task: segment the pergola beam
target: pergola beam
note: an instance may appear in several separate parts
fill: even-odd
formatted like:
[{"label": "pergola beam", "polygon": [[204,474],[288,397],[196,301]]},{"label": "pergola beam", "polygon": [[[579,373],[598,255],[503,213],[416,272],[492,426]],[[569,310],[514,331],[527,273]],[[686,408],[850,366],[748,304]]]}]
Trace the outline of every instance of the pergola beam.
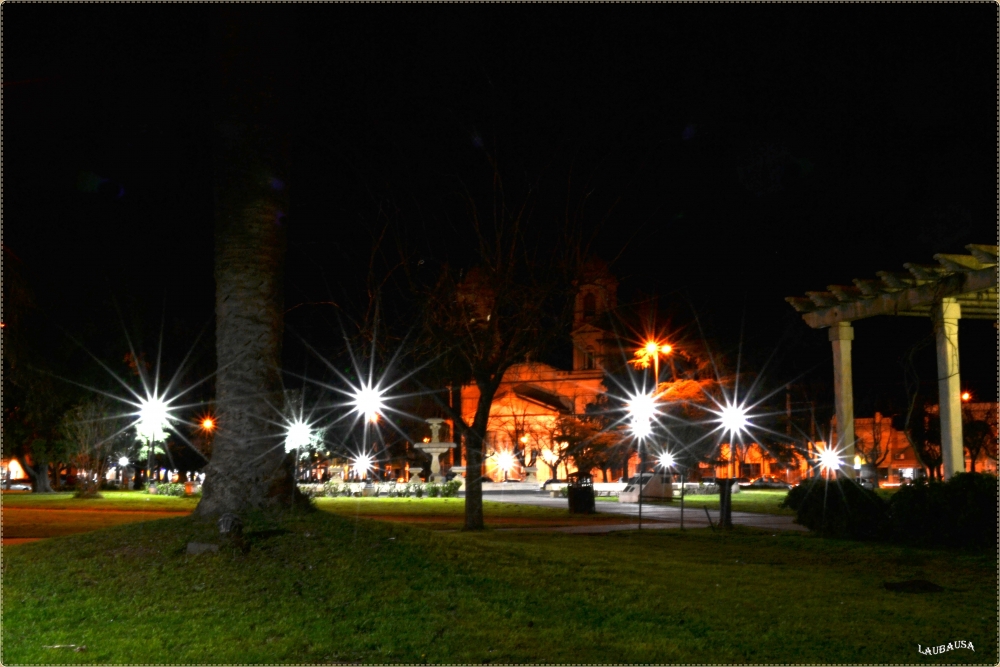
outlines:
[{"label": "pergola beam", "polygon": [[964,471],[964,453],[962,435],[958,341],[958,323],[961,318],[998,320],[997,266],[998,246],[966,245],[970,255],[935,254],[938,265],[904,264],[909,273],[877,271],[880,281],[854,279],[854,286],[830,285],[827,292],[805,292],[808,299],[792,297],[785,298],[812,328],[829,328],[829,339],[832,345],[839,449],[850,457],[854,451],[853,387],[851,363],[852,321],[882,315],[930,317],[934,327],[937,356],[942,455],[945,479]]},{"label": "pergola beam", "polygon": [[[803,319],[811,328],[827,328],[839,322],[849,322],[879,315],[928,315],[932,306],[943,298],[961,297],[962,303],[971,298],[975,300],[974,293],[987,291],[993,288],[994,295],[997,282],[996,266],[943,276],[935,281],[889,293],[883,293],[873,297],[850,302],[843,302],[803,314]],[[996,302],[994,296],[992,314],[992,319],[996,319]],[[973,313],[965,312],[964,317],[976,317]],[[814,293],[807,293],[811,299]],[[989,303],[983,300],[984,307]],[[921,314],[918,309],[926,310]]]}]

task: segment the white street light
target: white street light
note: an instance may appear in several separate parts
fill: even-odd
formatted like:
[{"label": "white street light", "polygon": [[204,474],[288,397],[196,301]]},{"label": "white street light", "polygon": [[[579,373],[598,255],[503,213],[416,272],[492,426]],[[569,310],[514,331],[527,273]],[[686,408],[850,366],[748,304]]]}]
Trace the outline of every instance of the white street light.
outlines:
[{"label": "white street light", "polygon": [[671,468],[675,465],[675,460],[672,454],[668,452],[663,452],[658,459],[658,463],[661,467],[666,468]]},{"label": "white street light", "polygon": [[366,421],[373,423],[377,422],[379,415],[384,407],[382,398],[384,391],[370,385],[368,386],[363,385],[360,389],[356,390],[354,395],[353,402],[355,409],[359,414],[363,415]]},{"label": "white street light", "polygon": [[129,458],[124,456],[123,456],[118,459],[118,462],[119,466],[123,468],[129,465]]},{"label": "white street light", "polygon": [[504,472],[504,480],[506,481],[508,474],[515,466],[515,457],[510,451],[504,451],[497,454],[496,459],[496,463],[498,468]]},{"label": "white street light", "polygon": [[373,457],[368,454],[361,454],[354,459],[352,467],[357,475],[360,477],[364,476],[373,469],[374,460]]},{"label": "white street light", "polygon": [[153,396],[146,399],[140,399],[139,419],[135,425],[137,437],[147,445],[167,440],[168,434],[164,429],[170,426],[170,416],[167,406],[160,398]]},{"label": "white street light", "polygon": [[828,447],[820,452],[818,457],[821,467],[825,470],[830,470],[837,471],[842,464],[842,462],[836,451],[832,448]]},{"label": "white street light", "polygon": [[720,414],[720,421],[724,430],[733,434],[737,434],[746,429],[749,424],[747,413],[745,406],[730,404],[723,407]]}]

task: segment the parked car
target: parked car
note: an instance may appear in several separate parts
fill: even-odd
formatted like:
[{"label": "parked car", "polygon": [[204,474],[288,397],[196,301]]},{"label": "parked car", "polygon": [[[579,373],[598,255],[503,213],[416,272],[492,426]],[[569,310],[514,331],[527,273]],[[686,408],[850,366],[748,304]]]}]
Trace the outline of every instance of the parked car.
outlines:
[{"label": "parked car", "polygon": [[756,489],[790,489],[792,485],[774,476],[761,476],[750,483],[747,488]]},{"label": "parked car", "polygon": [[747,487],[751,484],[751,480],[746,477],[739,477],[735,479],[737,485],[743,488]]}]

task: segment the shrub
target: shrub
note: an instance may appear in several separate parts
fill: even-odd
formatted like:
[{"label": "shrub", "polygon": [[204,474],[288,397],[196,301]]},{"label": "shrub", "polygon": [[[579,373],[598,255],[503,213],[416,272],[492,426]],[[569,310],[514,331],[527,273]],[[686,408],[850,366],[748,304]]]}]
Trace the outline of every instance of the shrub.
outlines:
[{"label": "shrub", "polygon": [[955,546],[976,548],[995,547],[998,539],[997,523],[998,481],[995,476],[979,473],[959,473],[945,483],[921,481],[901,488],[892,497],[889,504],[893,520],[892,535],[895,540],[924,546]]},{"label": "shrub", "polygon": [[422,486],[418,485],[415,485],[414,492],[415,490],[415,496],[418,498],[422,498],[424,490]]},{"label": "shrub", "polygon": [[441,486],[441,495],[444,497],[452,497],[456,496],[463,483],[459,480],[454,479]]},{"label": "shrub", "polygon": [[891,533],[889,507],[875,492],[862,488],[852,480],[846,479],[832,481],[816,478],[802,483],[790,490],[781,506],[796,510],[796,522],[810,529],[831,537],[862,539],[884,539]]},{"label": "shrub", "polygon": [[435,498],[441,496],[441,486],[437,484],[427,484],[425,488],[428,497]]},{"label": "shrub", "polygon": [[147,492],[151,494],[154,487],[156,495],[177,496],[185,496],[185,485],[182,483],[164,483],[162,482],[151,485]]}]

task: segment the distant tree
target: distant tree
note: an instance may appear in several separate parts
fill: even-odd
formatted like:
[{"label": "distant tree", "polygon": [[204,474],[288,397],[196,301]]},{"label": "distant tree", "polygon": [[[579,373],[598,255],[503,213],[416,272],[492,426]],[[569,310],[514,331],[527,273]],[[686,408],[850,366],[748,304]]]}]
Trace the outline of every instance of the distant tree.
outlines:
[{"label": "distant tree", "polygon": [[86,477],[77,476],[77,492],[84,496],[96,495],[107,470],[109,462],[118,447],[126,440],[131,439],[128,419],[116,414],[116,407],[104,398],[91,398],[75,405],[63,415],[61,423],[62,434],[73,452],[72,461],[77,468],[87,472]]},{"label": "distant tree", "polygon": [[421,303],[421,332],[417,347],[434,366],[437,385],[462,386],[472,381],[480,392],[472,423],[465,422],[456,403],[440,405],[463,437],[466,459],[465,530],[478,530],[484,528],[482,502],[483,456],[491,405],[507,369],[530,358],[539,359],[565,337],[571,321],[576,279],[583,254],[578,234],[572,223],[543,224],[533,218],[534,192],[530,191],[518,199],[506,191],[498,169],[492,164],[491,187],[480,197],[466,192],[466,224],[456,230],[456,242],[470,237],[470,254],[465,269],[442,264],[430,279],[412,281]]},{"label": "distant tree", "polygon": [[998,439],[997,429],[998,419],[997,411],[993,405],[979,406],[967,404],[962,408],[963,426],[963,444],[970,457],[971,463],[971,472],[976,472],[976,463],[981,454],[985,454],[993,459],[997,459]]},{"label": "distant tree", "polygon": [[904,374],[904,388],[907,400],[906,409],[901,424],[901,428],[915,454],[917,461],[925,470],[929,479],[942,479],[940,468],[943,463],[940,427],[940,417],[929,412],[930,403],[925,397],[915,362],[917,352],[933,343],[933,338],[929,336],[922,339],[910,347],[901,358]]},{"label": "distant tree", "polygon": [[875,468],[874,482],[875,486],[879,485],[878,469],[886,460],[890,452],[890,444],[883,428],[883,418],[877,411],[873,416],[869,429],[870,444],[860,437],[856,442],[856,452],[864,460],[864,464]]}]

